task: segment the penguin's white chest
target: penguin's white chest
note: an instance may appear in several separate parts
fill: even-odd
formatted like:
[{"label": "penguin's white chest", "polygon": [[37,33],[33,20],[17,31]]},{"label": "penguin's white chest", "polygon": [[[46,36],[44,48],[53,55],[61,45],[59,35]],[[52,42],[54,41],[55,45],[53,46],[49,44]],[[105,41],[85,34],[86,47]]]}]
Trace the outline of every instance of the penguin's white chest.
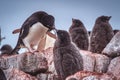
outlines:
[{"label": "penguin's white chest", "polygon": [[48,32],[48,28],[47,28],[39,22],[35,23],[37,24],[32,25],[32,26],[29,30],[29,32],[27,36],[23,39],[23,41],[26,47],[28,47],[28,48],[32,46],[38,46],[38,45],[42,38],[43,39],[46,35],[47,30]]}]

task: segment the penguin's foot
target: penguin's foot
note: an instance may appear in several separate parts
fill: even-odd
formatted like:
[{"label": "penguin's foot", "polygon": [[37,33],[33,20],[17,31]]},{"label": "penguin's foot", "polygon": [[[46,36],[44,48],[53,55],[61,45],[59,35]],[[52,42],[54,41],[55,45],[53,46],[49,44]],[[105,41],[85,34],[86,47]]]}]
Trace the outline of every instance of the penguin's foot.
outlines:
[{"label": "penguin's foot", "polygon": [[38,50],[29,50],[29,54],[30,53],[40,52]]},{"label": "penguin's foot", "polygon": [[39,51],[30,47],[25,47],[27,48],[29,53],[32,53],[39,52]]}]

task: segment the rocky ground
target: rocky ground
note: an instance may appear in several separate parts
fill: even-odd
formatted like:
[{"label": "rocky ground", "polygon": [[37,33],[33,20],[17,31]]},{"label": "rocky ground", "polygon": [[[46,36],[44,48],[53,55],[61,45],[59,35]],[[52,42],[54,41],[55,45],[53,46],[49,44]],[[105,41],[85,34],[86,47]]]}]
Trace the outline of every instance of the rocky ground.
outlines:
[{"label": "rocky ground", "polygon": [[[53,48],[51,47],[40,53],[37,52],[33,53],[27,53],[27,52],[22,54],[9,56],[2,56],[0,59],[0,68],[3,69],[6,76],[7,80],[60,80],[59,77],[58,77],[54,67],[53,56]],[[89,51],[81,50],[80,49],[80,53],[82,56],[83,60],[83,64],[84,68],[83,71],[79,71],[76,73],[66,78],[66,80],[120,80],[120,44],[120,32],[118,32],[112,39],[110,42],[102,52],[101,54],[93,53]]]}]

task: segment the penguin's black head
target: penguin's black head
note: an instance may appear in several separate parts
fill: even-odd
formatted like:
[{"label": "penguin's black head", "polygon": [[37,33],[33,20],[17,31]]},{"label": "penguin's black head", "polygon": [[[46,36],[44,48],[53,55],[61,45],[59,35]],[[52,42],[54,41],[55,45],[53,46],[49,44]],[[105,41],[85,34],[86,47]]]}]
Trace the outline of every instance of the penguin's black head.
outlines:
[{"label": "penguin's black head", "polygon": [[108,22],[110,20],[111,16],[101,16],[97,18],[96,22]]},{"label": "penguin's black head", "polygon": [[8,54],[12,51],[12,47],[10,45],[6,44],[2,46],[0,50],[2,54]]},{"label": "penguin's black head", "polygon": [[55,31],[57,32],[57,39],[60,45],[63,46],[68,45],[71,41],[70,36],[68,32],[64,30],[59,30]]},{"label": "penguin's black head", "polygon": [[114,35],[118,32],[120,31],[120,30],[117,29],[113,30],[114,34]]},{"label": "penguin's black head", "polygon": [[55,29],[55,20],[53,16],[51,15],[46,15],[42,18],[41,22],[42,24],[48,28],[49,28],[49,32],[50,31],[54,29]]},{"label": "penguin's black head", "polygon": [[83,23],[78,19],[73,19],[72,17],[72,25],[76,26],[74,27],[80,27],[78,26],[83,25]]}]

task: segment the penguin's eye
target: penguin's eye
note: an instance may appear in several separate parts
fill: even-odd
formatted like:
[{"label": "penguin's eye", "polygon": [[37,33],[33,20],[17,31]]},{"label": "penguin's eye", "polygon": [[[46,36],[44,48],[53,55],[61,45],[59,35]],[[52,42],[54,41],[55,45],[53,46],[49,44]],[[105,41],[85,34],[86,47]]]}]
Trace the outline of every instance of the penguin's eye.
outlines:
[{"label": "penguin's eye", "polygon": [[61,36],[64,36],[63,32],[62,34],[61,32]]},{"label": "penguin's eye", "polygon": [[49,26],[48,24],[47,26]]}]

